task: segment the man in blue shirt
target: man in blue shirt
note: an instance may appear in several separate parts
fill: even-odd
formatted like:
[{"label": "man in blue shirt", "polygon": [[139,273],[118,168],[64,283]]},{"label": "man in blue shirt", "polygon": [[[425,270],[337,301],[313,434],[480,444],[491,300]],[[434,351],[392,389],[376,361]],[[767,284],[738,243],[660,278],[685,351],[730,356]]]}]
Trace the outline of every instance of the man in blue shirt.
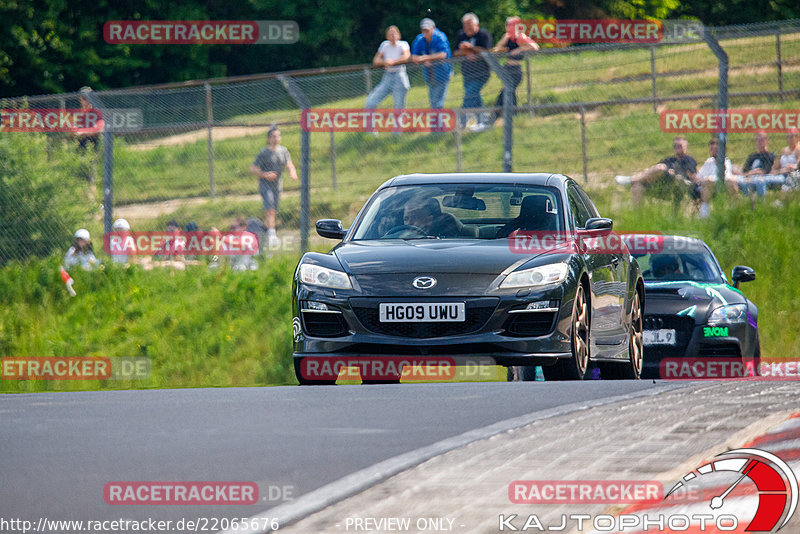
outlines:
[{"label": "man in blue shirt", "polygon": [[444,33],[436,28],[433,19],[426,18],[421,21],[420,26],[422,33],[415,38],[411,46],[411,58],[414,63],[424,64],[423,73],[425,81],[428,85],[431,109],[443,109],[452,72],[452,65],[448,63],[438,63],[431,65],[432,61],[450,58],[452,54],[448,40]]}]

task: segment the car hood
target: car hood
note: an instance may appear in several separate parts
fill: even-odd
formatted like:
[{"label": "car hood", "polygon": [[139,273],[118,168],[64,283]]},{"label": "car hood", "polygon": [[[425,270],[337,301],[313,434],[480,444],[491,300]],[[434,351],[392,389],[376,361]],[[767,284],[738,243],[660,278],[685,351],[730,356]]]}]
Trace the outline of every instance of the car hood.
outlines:
[{"label": "car hood", "polygon": [[684,315],[695,318],[699,322],[704,322],[709,312],[718,307],[728,304],[746,303],[748,301],[740,291],[725,283],[702,283],[689,281],[651,282],[645,281],[645,314],[667,314]]},{"label": "car hood", "polygon": [[[380,240],[343,243],[333,251],[345,269],[352,274],[424,273],[499,274],[511,266],[516,267],[536,256],[512,252],[506,239],[493,240],[460,239],[456,240]],[[560,255],[553,254],[553,261],[560,261]]]}]

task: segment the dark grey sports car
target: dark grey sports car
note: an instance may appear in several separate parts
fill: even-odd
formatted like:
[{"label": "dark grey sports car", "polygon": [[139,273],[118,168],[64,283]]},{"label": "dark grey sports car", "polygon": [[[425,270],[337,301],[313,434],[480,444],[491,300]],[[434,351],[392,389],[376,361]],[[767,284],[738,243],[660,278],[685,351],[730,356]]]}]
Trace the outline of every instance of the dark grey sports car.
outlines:
[{"label": "dark grey sports car", "polygon": [[681,236],[667,236],[648,234],[629,234],[623,237],[643,269],[647,302],[644,317],[644,344],[647,350],[643,374],[647,377],[664,375],[663,361],[690,358],[725,360],[740,360],[746,364],[752,362],[754,369],[758,369],[761,356],[757,322],[759,309],[738,289],[740,283],[755,280],[755,270],[742,265],[732,268],[732,286],[711,250],[702,240]]},{"label": "dark grey sports car", "polygon": [[[645,285],[638,264],[625,250],[611,250],[585,243],[612,234],[612,220],[601,217],[590,199],[577,183],[567,176],[556,174],[419,174],[394,177],[378,188],[346,231],[339,220],[319,220],[316,226],[320,236],[341,240],[328,254],[309,252],[301,258],[293,280],[293,353],[298,381],[302,384],[334,383],[336,376],[311,375],[322,360],[343,358],[482,357],[506,366],[542,366],[546,380],[578,380],[590,377],[592,363],[598,364],[604,378],[639,378],[643,359],[642,321]],[[396,383],[396,374],[382,378]]]}]

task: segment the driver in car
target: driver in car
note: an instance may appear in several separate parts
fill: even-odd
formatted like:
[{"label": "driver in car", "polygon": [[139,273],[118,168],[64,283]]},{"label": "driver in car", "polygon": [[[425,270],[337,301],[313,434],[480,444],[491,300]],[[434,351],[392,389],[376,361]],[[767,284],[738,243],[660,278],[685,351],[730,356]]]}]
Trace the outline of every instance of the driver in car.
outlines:
[{"label": "driver in car", "polygon": [[652,271],[653,275],[656,279],[669,280],[676,280],[680,279],[680,274],[678,260],[673,255],[655,255],[652,260]]},{"label": "driver in car", "polygon": [[431,198],[419,203],[409,203],[405,206],[403,219],[404,225],[418,228],[423,231],[429,236],[440,237],[455,237],[459,235],[458,223],[453,215],[446,213],[442,213],[440,205],[436,199]]}]

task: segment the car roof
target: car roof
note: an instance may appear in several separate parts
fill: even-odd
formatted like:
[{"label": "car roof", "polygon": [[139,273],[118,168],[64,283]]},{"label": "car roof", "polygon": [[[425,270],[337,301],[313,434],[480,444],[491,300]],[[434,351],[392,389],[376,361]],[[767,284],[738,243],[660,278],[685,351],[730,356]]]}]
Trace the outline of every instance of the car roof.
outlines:
[{"label": "car roof", "polygon": [[706,243],[701,239],[687,236],[675,235],[650,234],[646,233],[623,233],[624,239],[633,239],[637,237],[658,237],[663,245],[663,249],[668,249],[669,252],[689,251],[703,249],[711,250]]},{"label": "car roof", "polygon": [[549,186],[559,186],[563,187],[570,178],[562,174],[550,173],[498,173],[484,172],[482,173],[443,173],[431,174],[419,173],[397,176],[386,181],[380,188],[402,185],[420,185],[444,183],[483,184],[501,183],[510,184],[538,185]]}]

